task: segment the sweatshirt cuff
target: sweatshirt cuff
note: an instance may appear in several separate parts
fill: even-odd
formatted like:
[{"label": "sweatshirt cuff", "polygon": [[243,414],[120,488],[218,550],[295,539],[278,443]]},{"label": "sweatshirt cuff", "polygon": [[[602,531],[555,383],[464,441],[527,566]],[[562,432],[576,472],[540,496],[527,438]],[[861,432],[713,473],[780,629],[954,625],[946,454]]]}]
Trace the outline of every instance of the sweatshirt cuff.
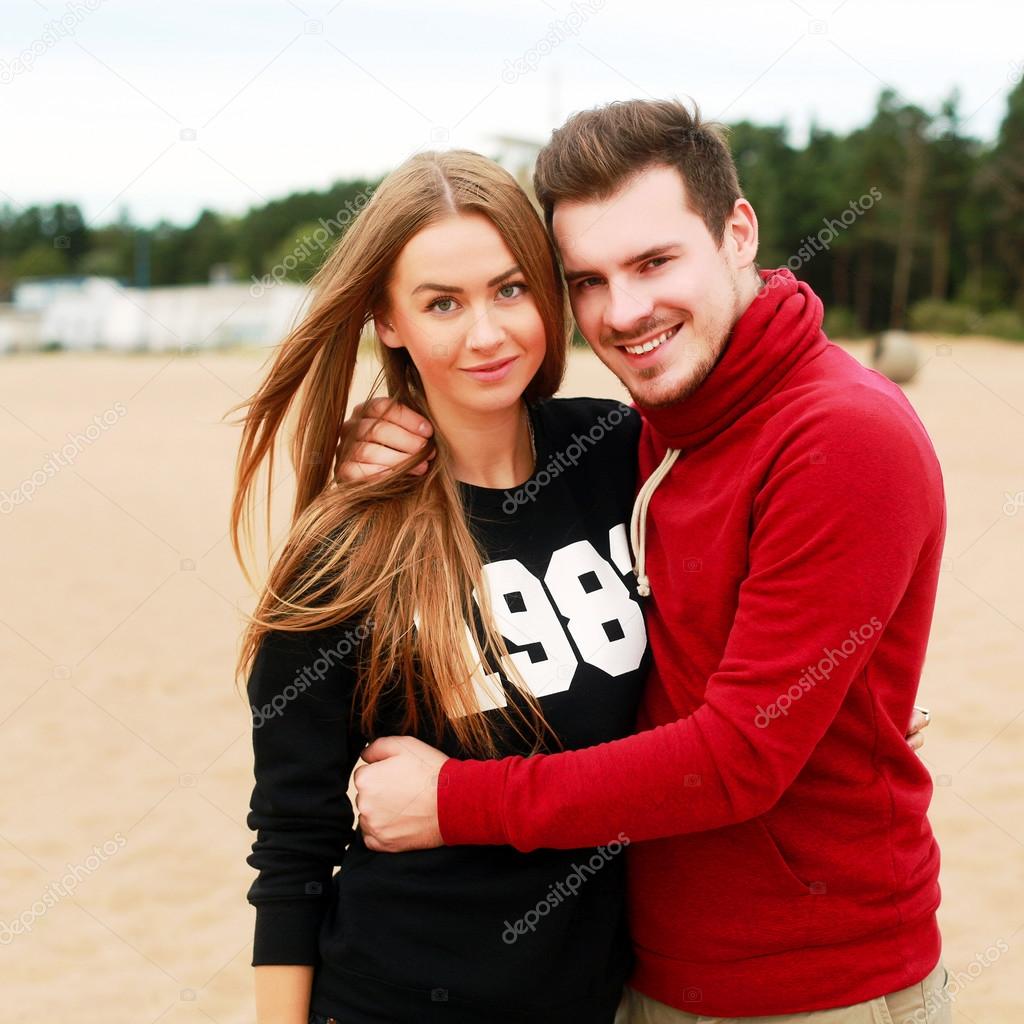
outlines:
[{"label": "sweatshirt cuff", "polygon": [[509,767],[516,757],[497,760],[459,760],[451,757],[442,765],[437,786],[438,826],[445,845],[508,845],[509,840],[504,827],[503,817],[504,793]]},{"label": "sweatshirt cuff", "polygon": [[319,933],[325,905],[319,898],[296,901],[279,901],[257,904],[252,966],[269,965],[300,965],[315,966],[319,961]]}]

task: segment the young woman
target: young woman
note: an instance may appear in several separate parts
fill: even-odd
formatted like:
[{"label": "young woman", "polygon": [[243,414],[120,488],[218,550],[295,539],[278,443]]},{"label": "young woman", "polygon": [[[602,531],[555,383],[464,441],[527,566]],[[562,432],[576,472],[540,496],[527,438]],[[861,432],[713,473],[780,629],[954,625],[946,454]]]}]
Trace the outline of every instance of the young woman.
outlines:
[{"label": "young woman", "polygon": [[[350,774],[364,744],[381,735],[410,733],[455,756],[492,756],[588,746],[631,733],[646,667],[647,637],[630,567],[626,530],[633,496],[639,420],[615,401],[554,399],[566,358],[567,326],[557,265],[541,220],[511,176],[478,154],[450,152],[415,156],[385,180],[319,272],[309,313],[280,347],[262,387],[246,403],[232,514],[232,541],[244,568],[239,535],[251,526],[257,474],[266,460],[271,494],[275,442],[293,404],[298,412],[291,452],[298,485],[292,525],[247,629],[239,663],[252,707],[255,781],[248,824],[258,833],[248,861],[259,873],[247,896],[257,909],[254,949],[257,1013],[261,1024],[405,1022],[611,1022],[631,957],[624,913],[623,842],[596,849],[521,853],[506,848],[458,847],[391,855],[374,854],[363,843],[346,793]],[[434,424],[428,453],[400,460],[397,471],[335,486],[331,474],[364,328],[372,322],[388,394]]]}]

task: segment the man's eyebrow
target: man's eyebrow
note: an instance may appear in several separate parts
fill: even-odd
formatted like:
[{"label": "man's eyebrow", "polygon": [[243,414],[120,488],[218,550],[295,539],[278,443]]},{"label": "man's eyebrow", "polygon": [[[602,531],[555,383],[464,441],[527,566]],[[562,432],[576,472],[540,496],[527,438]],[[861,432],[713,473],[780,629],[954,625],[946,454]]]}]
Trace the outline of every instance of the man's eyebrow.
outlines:
[{"label": "man's eyebrow", "polygon": [[[425,290],[459,294],[465,290],[460,287],[428,282],[418,285],[412,292],[413,295]],[[512,267],[487,282],[487,287],[493,287],[501,283],[514,275],[523,273],[518,265],[513,265]]]},{"label": "man's eyebrow", "polygon": [[631,266],[659,256],[671,251],[678,249],[678,243],[667,243],[654,246],[637,255],[631,257],[624,262],[623,266]]},{"label": "man's eyebrow", "polygon": [[[678,249],[678,243],[666,243],[653,246],[640,253],[623,260],[620,266],[627,267],[634,266],[645,261]],[[566,270],[562,272],[567,283],[571,283],[579,279],[600,275],[588,270]]]}]

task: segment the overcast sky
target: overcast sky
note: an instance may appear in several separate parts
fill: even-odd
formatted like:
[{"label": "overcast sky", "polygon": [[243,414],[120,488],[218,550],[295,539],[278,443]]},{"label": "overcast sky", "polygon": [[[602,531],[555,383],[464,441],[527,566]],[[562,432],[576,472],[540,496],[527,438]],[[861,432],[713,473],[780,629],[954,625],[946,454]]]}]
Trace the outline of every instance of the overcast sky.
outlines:
[{"label": "overcast sky", "polygon": [[1017,0],[974,0],[970,3],[887,0],[763,0],[686,3],[679,0],[272,0],[71,0],[4,0],[0,37],[0,198],[21,207],[60,199],[78,202],[91,224],[109,223],[125,205],[137,223],[189,222],[203,206],[235,213],[298,189],[323,188],[335,179],[380,174],[421,148],[460,146],[492,153],[498,133],[542,138],[571,111],[610,100],[645,96],[692,95],[707,114],[725,119],[788,124],[799,143],[812,120],[840,131],[865,123],[883,84],[893,86],[906,100],[932,107],[957,86],[970,133],[990,140],[1004,112],[1006,94],[1024,70],[1024,6]]}]

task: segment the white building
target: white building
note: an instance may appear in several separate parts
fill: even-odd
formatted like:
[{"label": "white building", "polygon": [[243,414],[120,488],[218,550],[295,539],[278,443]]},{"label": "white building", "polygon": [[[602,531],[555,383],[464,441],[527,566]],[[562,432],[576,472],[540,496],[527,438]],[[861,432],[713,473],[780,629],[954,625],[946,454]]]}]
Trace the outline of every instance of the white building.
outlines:
[{"label": "white building", "polygon": [[257,285],[234,283],[147,288],[125,287],[113,278],[82,277],[27,280],[15,285],[13,304],[0,307],[0,351],[58,345],[66,349],[165,350],[205,349],[238,345],[272,346],[281,340],[294,326],[310,295],[306,286],[286,282]]}]

